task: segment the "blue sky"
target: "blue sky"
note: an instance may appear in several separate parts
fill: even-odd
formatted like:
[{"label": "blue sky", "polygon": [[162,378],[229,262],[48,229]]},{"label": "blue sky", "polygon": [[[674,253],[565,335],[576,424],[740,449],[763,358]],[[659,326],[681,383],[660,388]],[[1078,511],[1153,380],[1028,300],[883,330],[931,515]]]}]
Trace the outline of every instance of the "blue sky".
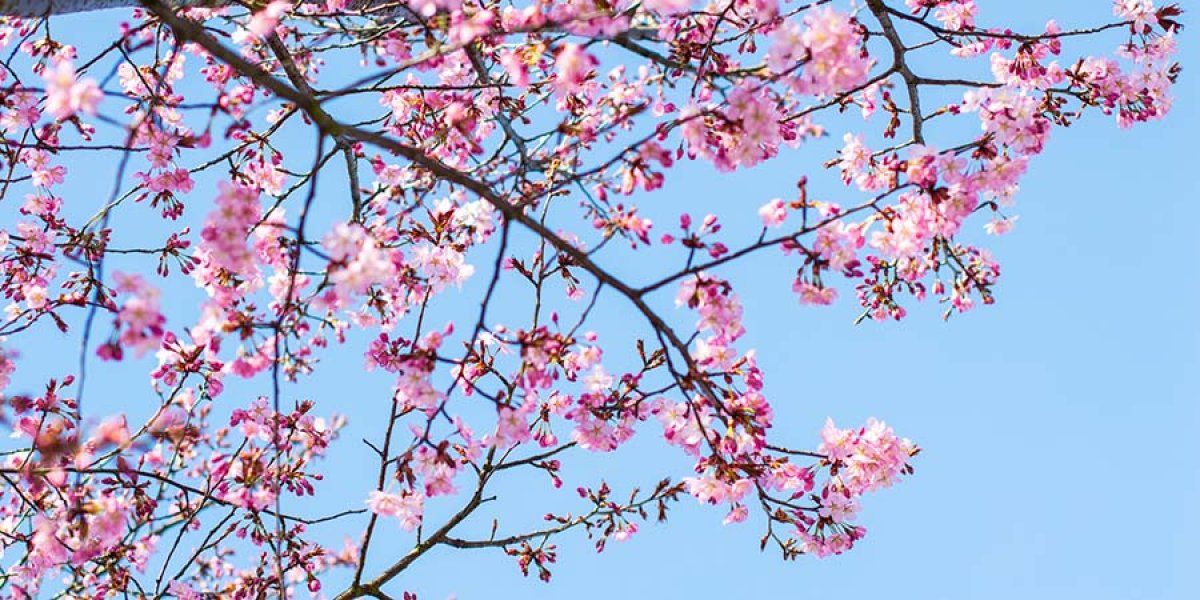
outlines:
[{"label": "blue sky", "polygon": [[[659,598],[663,599],[881,597],[958,600],[1061,599],[1190,599],[1200,596],[1194,568],[1200,560],[1200,466],[1200,312],[1200,257],[1195,230],[1199,87],[1194,72],[1185,69],[1170,118],[1125,132],[1097,113],[1068,130],[1058,130],[1023,182],[1017,228],[1006,237],[985,239],[1004,269],[995,304],[943,322],[937,305],[912,305],[906,322],[851,324],[856,314],[849,289],[834,308],[798,307],[779,259],[767,257],[728,274],[746,305],[747,337],[738,346],[757,348],[783,440],[812,446],[827,415],[848,427],[875,415],[923,446],[914,477],[866,499],[860,522],[870,533],[854,551],[838,558],[785,563],[773,552],[758,553],[761,521],[722,527],[722,512],[684,501],[665,525],[646,525],[632,540],[597,555],[579,533],[558,538],[560,557],[551,585],[521,577],[513,561],[496,550],[435,550],[388,588],[417,591],[424,598]],[[344,411],[351,419],[316,511],[329,513],[362,501],[369,456],[355,440],[379,436],[376,425],[386,397],[386,376],[345,378],[362,364],[360,349],[333,353],[317,375],[286,391],[318,400],[318,412]],[[719,176],[700,164],[683,165],[662,191],[641,201],[667,231],[679,212],[731,214],[733,223],[752,223],[759,204],[790,193],[792,182],[835,146],[824,142],[751,171]],[[611,456],[570,455],[567,486],[549,502],[570,507],[570,489],[598,472],[616,484],[646,485],[665,474],[687,475],[688,461],[659,442],[653,425],[634,442]],[[90,410],[135,410],[153,397],[120,394],[146,380],[144,364],[126,364],[89,382]],[[496,510],[514,523],[536,522],[552,489],[536,476],[501,484]],[[46,330],[18,342],[26,372],[45,372],[69,341]],[[371,569],[406,551],[412,537],[385,523]],[[70,188],[82,193],[96,177],[111,178],[103,163],[68,162]],[[619,336],[630,315],[616,304],[603,307],[591,328]],[[1107,20],[1110,3],[1093,2],[1058,20],[1066,26]],[[1040,26],[1049,9],[1034,2],[1014,2],[1018,22]],[[443,309],[447,315],[475,303],[483,282],[475,281]],[[617,251],[606,260],[634,278],[648,267]],[[1181,42],[1181,60],[1190,68],[1196,47],[1189,28]],[[999,20],[1000,3],[983,3],[983,19]],[[64,27],[91,27],[84,17],[63,20]],[[321,533],[358,535],[359,524]],[[491,514],[466,526],[486,531]],[[81,213],[93,211],[99,200],[82,200]],[[815,193],[836,194],[828,182]],[[447,508],[430,504],[431,518]],[[670,294],[656,300],[669,308]]]}]

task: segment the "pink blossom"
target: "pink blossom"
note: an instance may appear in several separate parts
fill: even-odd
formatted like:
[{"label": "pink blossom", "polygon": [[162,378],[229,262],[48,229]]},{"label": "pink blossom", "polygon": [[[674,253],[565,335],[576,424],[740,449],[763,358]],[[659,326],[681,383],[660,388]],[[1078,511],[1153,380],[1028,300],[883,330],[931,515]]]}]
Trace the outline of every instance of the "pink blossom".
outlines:
[{"label": "pink blossom", "polygon": [[264,7],[253,14],[246,27],[247,31],[256,38],[262,39],[276,29],[280,21],[293,6],[291,2],[284,0],[273,0]]},{"label": "pink blossom", "polygon": [[833,303],[837,296],[836,288],[826,287],[813,283],[799,280],[793,284],[793,290],[799,295],[801,304],[812,305],[828,305]]},{"label": "pink blossom", "polygon": [[598,64],[596,59],[579,45],[572,43],[566,43],[558,51],[555,60],[556,77],[554,81],[555,94],[560,98],[580,92],[591,73],[593,68]]},{"label": "pink blossom", "polygon": [[46,110],[57,119],[67,119],[78,113],[95,115],[103,94],[93,79],[78,79],[73,65],[68,61],[62,61],[52,68],[47,68],[43,76],[46,84]]},{"label": "pink blossom", "polygon": [[987,223],[984,227],[986,232],[990,235],[1004,235],[1012,230],[1018,217],[1014,216],[1008,218],[998,217]]},{"label": "pink blossom", "polygon": [[966,30],[974,28],[978,8],[974,0],[956,0],[951,2],[943,2],[935,12],[934,17],[941,22],[944,28],[954,31]]},{"label": "pink blossom", "polygon": [[793,86],[798,92],[820,96],[831,96],[854,87],[865,81],[872,62],[861,52],[862,38],[858,30],[847,15],[841,13],[830,7],[809,10],[803,20],[805,27],[802,31],[794,25],[781,29],[768,56],[768,60],[777,70],[796,63],[796,58],[802,55],[809,57],[800,72],[791,79]]},{"label": "pink blossom", "polygon": [[504,68],[509,77],[509,81],[514,85],[520,87],[528,87],[530,83],[529,69],[524,60],[519,52],[509,50],[501,51],[500,58],[500,63]]},{"label": "pink blossom", "polygon": [[246,243],[250,228],[258,222],[261,210],[257,191],[237,183],[221,182],[216,203],[217,207],[209,216],[201,233],[202,242],[200,248],[207,253],[206,257],[215,266],[223,268],[232,273],[245,276],[255,272],[254,257]]},{"label": "pink blossom", "polygon": [[423,512],[424,496],[411,490],[405,490],[398,494],[388,493],[376,490],[370,493],[366,501],[368,508],[372,513],[382,516],[394,517],[398,519],[400,527],[408,532],[414,530],[421,522]]},{"label": "pink blossom", "polygon": [[782,225],[787,217],[787,207],[783,200],[779,199],[774,199],[761,207],[758,212],[762,220],[765,227],[778,227]]},{"label": "pink blossom", "polygon": [[1153,0],[1114,0],[1113,5],[1113,14],[1118,17],[1132,21],[1134,29],[1139,32],[1149,29],[1155,10]]},{"label": "pink blossom", "polygon": [[413,262],[429,280],[435,290],[440,290],[449,285],[460,286],[475,273],[474,266],[466,262],[463,254],[449,247],[436,247],[428,245],[423,245],[416,248],[413,252]]}]

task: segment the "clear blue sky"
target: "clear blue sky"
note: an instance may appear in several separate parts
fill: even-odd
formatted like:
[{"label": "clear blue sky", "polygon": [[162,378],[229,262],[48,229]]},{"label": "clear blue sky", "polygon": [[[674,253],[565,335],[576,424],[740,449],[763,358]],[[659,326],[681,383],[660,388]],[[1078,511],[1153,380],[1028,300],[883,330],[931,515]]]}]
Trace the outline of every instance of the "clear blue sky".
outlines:
[{"label": "clear blue sky", "polygon": [[[856,312],[849,289],[832,309],[798,307],[780,262],[770,256],[728,275],[746,304],[747,337],[740,347],[757,347],[780,432],[789,443],[813,445],[826,415],[847,426],[876,415],[924,447],[912,478],[866,499],[860,522],[870,533],[855,551],[837,558],[786,563],[757,549],[761,520],[723,528],[720,512],[685,500],[665,525],[646,526],[634,539],[597,555],[579,533],[558,538],[560,558],[552,585],[521,577],[513,561],[498,551],[433,551],[387,589],[419,591],[422,598],[659,598],[665,600],[759,597],[795,599],[896,597],[929,600],[1192,599],[1200,597],[1196,568],[1200,561],[1200,403],[1200,257],[1196,221],[1200,89],[1195,71],[1195,34],[1189,26],[1180,44],[1185,68],[1174,113],[1165,121],[1120,132],[1111,120],[1094,113],[1079,126],[1055,132],[1046,152],[1033,163],[1014,212],[1021,217],[1013,234],[985,240],[1004,267],[996,304],[943,323],[936,305],[912,305],[906,322],[851,324]],[[312,508],[328,513],[362,501],[369,455],[355,444],[360,437],[379,438],[377,423],[388,393],[385,376],[345,378],[362,364],[358,348],[332,356],[315,376],[287,390],[318,400],[318,412],[345,411],[351,419],[325,489],[333,499]],[[697,164],[682,167],[663,192],[642,201],[667,231],[678,211],[734,213],[746,224],[765,200],[790,194],[792,180],[835,146],[823,145],[734,176],[718,175]],[[687,461],[659,442],[652,424],[635,443],[613,455],[572,457],[581,475],[603,471],[614,482],[647,484],[663,474],[687,475]],[[88,410],[145,410],[145,364],[96,377]],[[500,487],[502,514],[532,523],[546,508],[537,501],[551,491],[540,476]],[[44,329],[36,344],[24,337],[20,370],[43,373],[72,345]],[[1036,28],[1052,9],[1030,1],[982,3],[982,21],[995,24],[1009,10]],[[1065,26],[1102,22],[1109,17],[1109,2],[1071,3],[1056,15]],[[103,165],[69,161],[71,190],[95,190],[94,177],[110,178]],[[383,558],[405,552],[412,537],[384,522]],[[621,328],[630,316],[615,306],[602,311],[593,329]],[[554,504],[570,507],[570,489],[585,480],[569,480]],[[462,306],[472,306],[481,288],[478,281],[462,293]],[[61,21],[76,32],[95,23],[85,16]],[[322,535],[358,534],[360,523]],[[8,224],[16,207],[10,197],[3,217]],[[491,514],[468,527],[486,531]],[[644,267],[631,263],[616,267],[634,274]],[[80,213],[93,211],[98,200],[86,200]],[[837,188],[827,185],[817,191],[831,197]],[[446,509],[433,502],[430,517]]]}]

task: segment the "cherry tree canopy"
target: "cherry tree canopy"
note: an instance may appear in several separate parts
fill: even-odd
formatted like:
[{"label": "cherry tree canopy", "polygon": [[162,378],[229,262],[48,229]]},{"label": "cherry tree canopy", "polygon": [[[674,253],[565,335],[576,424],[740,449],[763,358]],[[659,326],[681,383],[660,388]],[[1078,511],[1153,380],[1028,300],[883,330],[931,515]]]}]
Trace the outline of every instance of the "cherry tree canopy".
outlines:
[{"label": "cherry tree canopy", "polygon": [[[918,447],[875,419],[851,428],[777,421],[743,323],[739,283],[748,277],[779,280],[794,293],[798,312],[837,302],[861,306],[859,321],[902,321],[910,309],[959,313],[993,302],[1001,267],[979,240],[1009,232],[1021,176],[1057,130],[1079,123],[1125,127],[1166,116],[1179,67],[1173,59],[1181,9],[1144,0],[1078,4],[1062,17],[1094,25],[1018,31],[1005,26],[1005,3],[968,0],[712,0],[337,0],[263,3],[143,0],[0,0],[0,178],[0,260],[5,311],[0,320],[0,420],[13,437],[0,462],[0,588],[10,597],[265,598],[312,592],[342,599],[407,597],[400,574],[433,549],[493,549],[513,557],[521,571],[549,581],[562,533],[584,531],[596,548],[627,539],[682,500],[718,506],[726,523],[762,527],[761,545],[789,558],[840,554],[863,542],[859,500],[910,475]],[[663,186],[687,163],[742,177],[770,161],[786,162],[793,179],[775,198],[729,198],[720,214],[695,215]],[[657,439],[691,466],[628,490],[571,476],[572,461],[624,447],[636,435]],[[341,511],[313,513],[308,500],[351,447],[370,451],[371,472]],[[377,414],[373,439],[341,439],[345,398],[308,398],[290,384],[320,378],[354,383],[354,402]],[[525,474],[544,484],[547,502],[520,515],[494,510],[498,480]],[[123,8],[124,23],[81,40],[60,35],[58,14]],[[76,171],[90,161],[111,161],[112,179],[70,194]],[[118,401],[89,390],[131,368],[141,376]],[[604,306],[623,314],[627,328],[592,328]],[[32,352],[66,356],[45,372],[22,365]],[[322,361],[353,354],[362,374],[322,368]],[[840,148],[812,163],[798,157],[824,138]],[[816,177],[841,182],[836,199],[809,192]],[[60,331],[61,348],[21,343]],[[748,267],[763,254],[782,259],[786,268]],[[404,552],[381,546],[380,537],[403,536]],[[330,544],[322,528],[350,536],[344,546]],[[383,373],[389,385],[380,390],[365,383]]]}]

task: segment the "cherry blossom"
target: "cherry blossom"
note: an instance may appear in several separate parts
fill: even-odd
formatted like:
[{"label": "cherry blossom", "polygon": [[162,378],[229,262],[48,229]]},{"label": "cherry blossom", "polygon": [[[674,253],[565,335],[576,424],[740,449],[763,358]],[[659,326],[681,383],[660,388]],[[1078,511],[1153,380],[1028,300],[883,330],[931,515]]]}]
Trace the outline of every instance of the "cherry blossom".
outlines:
[{"label": "cherry blossom", "polygon": [[78,79],[74,66],[68,61],[62,61],[52,68],[48,68],[45,74],[46,90],[46,110],[58,119],[67,119],[78,113],[95,116],[100,101],[103,95],[95,81],[91,79]]}]

